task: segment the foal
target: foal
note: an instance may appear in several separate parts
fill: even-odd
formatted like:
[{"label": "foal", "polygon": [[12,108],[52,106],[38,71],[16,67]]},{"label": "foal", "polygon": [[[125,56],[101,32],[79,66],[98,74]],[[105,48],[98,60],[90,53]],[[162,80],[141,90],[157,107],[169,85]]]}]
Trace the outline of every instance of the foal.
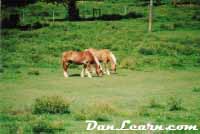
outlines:
[{"label": "foal", "polygon": [[84,77],[85,74],[85,72],[90,79],[92,76],[88,70],[88,67],[92,64],[94,64],[96,69],[96,73],[99,77],[100,76],[102,75],[102,71],[100,65],[100,64],[97,58],[92,52],[88,51],[84,51],[80,52],[76,51],[65,51],[67,52],[63,52],[62,57],[62,64],[64,72],[64,77],[68,77],[68,75],[67,70],[70,63],[74,63],[79,65],[83,65],[83,68],[81,73],[81,77]]},{"label": "foal", "polygon": [[[108,68],[108,63],[112,64],[111,65],[111,70],[112,72],[116,72],[116,67],[117,61],[116,63],[116,58],[113,53],[109,50],[107,49],[97,50],[93,48],[88,48],[90,49],[86,49],[85,51],[89,51],[93,53],[98,59],[99,61],[103,63],[104,69],[104,73],[107,73],[107,75],[110,75],[109,66]],[[91,67],[90,68],[91,70]]]}]

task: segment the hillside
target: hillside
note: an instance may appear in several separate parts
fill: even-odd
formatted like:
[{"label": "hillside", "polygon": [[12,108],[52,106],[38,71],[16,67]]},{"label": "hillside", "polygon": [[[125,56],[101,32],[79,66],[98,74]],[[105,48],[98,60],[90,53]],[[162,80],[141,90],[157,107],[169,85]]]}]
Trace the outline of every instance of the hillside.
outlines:
[{"label": "hillside", "polygon": [[[47,134],[51,133],[60,134],[78,134],[99,133],[114,134],[118,133],[123,134],[135,133],[140,134],[148,133],[177,134],[196,134],[200,131],[187,131],[183,130],[171,131],[167,130],[163,131],[87,131],[85,120],[96,120],[100,124],[113,124],[118,127],[124,120],[129,120],[136,125],[149,123],[163,126],[184,124],[189,125],[195,125],[200,129],[200,40],[200,6],[195,4],[186,2],[180,3],[175,7],[171,4],[169,0],[162,0],[161,6],[154,3],[153,14],[153,31],[148,34],[148,5],[144,2],[138,2],[138,0],[113,0],[95,1],[92,0],[88,1],[78,1],[78,5],[81,18],[76,21],[71,21],[67,20],[68,14],[62,5],[55,5],[39,2],[15,8],[2,8],[2,19],[8,28],[2,27],[1,32],[1,58],[0,71],[1,75],[0,88],[0,133],[5,134],[34,134],[43,133]],[[117,72],[109,76],[105,75],[101,77],[94,75],[92,79],[86,78],[80,78],[81,66],[72,64],[69,68],[69,78],[64,78],[62,68],[60,63],[62,51],[73,50],[80,51],[90,47],[101,49],[109,49],[117,56]],[[14,21],[9,21],[9,16]],[[93,16],[93,10],[97,11]],[[189,0],[192,2],[196,0]]]},{"label": "hillside", "polygon": [[[62,52],[68,50],[83,50],[89,47],[100,48],[106,48],[112,50],[117,56],[119,63],[119,67],[123,68],[127,68],[135,70],[147,69],[152,67],[162,69],[178,68],[180,69],[195,68],[200,66],[200,61],[199,57],[200,51],[200,24],[197,18],[199,11],[199,7],[194,6],[192,7],[186,6],[174,8],[170,5],[154,6],[154,16],[153,31],[150,35],[147,31],[147,16],[148,7],[144,6],[136,6],[132,3],[128,2],[110,3],[112,2],[79,2],[78,5],[80,8],[80,14],[85,14],[84,16],[92,17],[92,7],[101,8],[103,14],[120,14],[123,16],[125,8],[127,13],[139,14],[143,16],[136,18],[122,18],[121,20],[109,21],[100,20],[69,22],[64,20],[66,13],[64,7],[60,5],[56,6],[51,4],[41,3],[32,4],[23,8],[19,8],[17,12],[24,13],[20,20],[21,29],[2,29],[2,51],[3,71],[13,70],[20,72],[21,68],[38,67],[56,68],[60,66],[59,60]],[[55,22],[51,21],[53,9],[55,13]],[[26,26],[30,26],[32,23],[32,31],[30,28],[26,30]],[[38,25],[43,28],[37,28]],[[112,15],[108,17],[113,17]]]}]

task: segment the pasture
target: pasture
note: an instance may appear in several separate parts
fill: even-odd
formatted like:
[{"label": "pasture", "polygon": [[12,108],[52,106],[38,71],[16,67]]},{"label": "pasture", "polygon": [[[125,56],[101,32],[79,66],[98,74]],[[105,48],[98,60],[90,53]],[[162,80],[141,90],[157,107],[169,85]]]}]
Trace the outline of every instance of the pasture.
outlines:
[{"label": "pasture", "polygon": [[[1,116],[1,120],[2,132],[11,131],[22,131],[25,133],[31,132],[35,122],[41,119],[49,123],[55,127],[62,128],[65,130],[57,132],[64,133],[68,132],[75,133],[86,132],[85,130],[86,126],[85,119],[94,119],[100,122],[107,123],[113,123],[119,126],[122,120],[129,119],[134,123],[146,123],[148,122],[158,124],[197,124],[199,127],[200,107],[199,103],[200,101],[200,75],[199,70],[193,71],[143,71],[137,71],[119,70],[117,74],[109,76],[105,76],[100,78],[96,77],[92,78],[80,78],[79,76],[80,70],[70,70],[71,78],[65,79],[67,78],[62,77],[62,71],[41,69],[41,75],[29,75],[25,74],[19,79],[2,80],[0,87],[1,91],[1,108],[4,112]],[[31,113],[31,109],[35,99],[41,96],[56,96],[54,95],[63,97],[72,100],[70,107],[71,114],[55,114],[57,115],[46,114],[36,115]],[[171,97],[176,97],[176,99],[181,99],[181,110],[173,111],[169,111],[168,101],[170,101]],[[95,110],[104,111],[102,114],[97,112],[94,116]],[[190,131],[190,133],[195,133],[195,131]],[[110,109],[111,111],[106,111],[106,109]],[[5,129],[9,127],[11,129]]]},{"label": "pasture", "polygon": [[[127,13],[132,12],[133,18],[123,18],[119,20],[112,20],[108,21],[100,19],[89,20],[71,22],[64,19],[67,15],[66,11],[62,5],[55,5],[39,2],[17,9],[17,12],[24,13],[24,18],[20,18],[20,26],[35,25],[42,25],[42,28],[22,29],[18,28],[12,29],[2,29],[1,48],[1,61],[0,71],[1,75],[0,88],[0,133],[16,133],[20,134],[25,133],[37,133],[42,131],[46,133],[87,133],[85,120],[88,119],[96,120],[100,123],[121,125],[122,120],[130,119],[133,123],[140,124],[150,123],[163,125],[172,124],[194,124],[200,127],[200,39],[199,6],[182,6],[176,8],[168,4],[154,7],[153,33],[147,33],[147,28],[148,6],[139,6],[129,0],[116,2],[112,1],[97,2],[89,1],[82,1],[78,2],[81,16],[92,17],[92,7],[101,8],[103,14],[110,14],[110,20],[114,13],[119,15],[126,16],[124,7],[127,7]],[[69,68],[69,73],[70,77],[67,79],[63,77],[63,71],[60,62],[62,52],[68,50],[76,50],[80,51],[91,47],[99,49],[106,48],[111,50],[117,56],[117,73],[110,76],[96,77],[95,75],[92,79],[80,77],[81,67],[72,64]],[[34,107],[37,99],[44,96],[59,96],[54,100],[61,98],[69,105],[69,113],[59,114],[48,114],[42,111],[41,113],[34,113]],[[162,131],[162,133],[179,133],[195,134],[200,131]],[[55,22],[52,21],[52,10],[55,10]],[[137,132],[118,132],[121,133],[147,133],[143,131]],[[139,14],[143,16],[136,18],[133,14]],[[104,133],[100,131],[92,131],[92,133]],[[112,131],[107,133],[118,133]],[[161,133],[156,131],[152,133]]]}]

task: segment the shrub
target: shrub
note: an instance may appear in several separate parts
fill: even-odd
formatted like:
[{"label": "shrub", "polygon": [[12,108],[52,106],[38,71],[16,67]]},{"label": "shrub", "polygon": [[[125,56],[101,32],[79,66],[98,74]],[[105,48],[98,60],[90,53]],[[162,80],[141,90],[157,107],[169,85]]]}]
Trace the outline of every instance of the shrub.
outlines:
[{"label": "shrub", "polygon": [[162,106],[158,103],[157,102],[154,98],[150,100],[149,107],[152,108],[158,108]]},{"label": "shrub", "polygon": [[139,13],[133,12],[129,12],[129,13],[124,16],[124,17],[128,19],[129,18],[138,18],[143,17],[143,15]]},{"label": "shrub", "polygon": [[40,74],[38,70],[33,69],[28,71],[28,75],[39,75]]},{"label": "shrub", "polygon": [[134,58],[129,57],[125,57],[127,58],[122,59],[120,63],[120,66],[118,67],[125,69],[135,69],[136,67],[136,61],[132,59]]},{"label": "shrub", "polygon": [[104,102],[97,102],[89,106],[85,109],[83,109],[79,112],[76,113],[74,117],[75,117],[76,120],[83,120],[90,119],[100,121],[110,121],[112,116],[112,115],[116,113],[116,108],[111,105],[110,103]]},{"label": "shrub", "polygon": [[48,124],[50,123],[44,120],[39,120],[37,121],[32,125],[32,129],[34,133],[39,133],[44,132],[53,133],[53,129],[49,128],[50,125]]},{"label": "shrub", "polygon": [[200,92],[200,87],[194,87],[192,91],[195,92]]},{"label": "shrub", "polygon": [[157,59],[154,57],[145,57],[141,60],[142,62],[142,64],[155,64],[159,62],[159,59]]},{"label": "shrub", "polygon": [[139,49],[139,53],[143,54],[144,55],[154,55],[156,53],[154,49],[152,48],[145,48],[143,47]]},{"label": "shrub", "polygon": [[60,96],[53,96],[49,97],[46,96],[39,98],[36,99],[34,104],[33,107],[33,113],[37,114],[48,113],[53,114],[60,113],[58,114],[70,113],[69,106],[70,106],[70,102],[69,100],[65,100]]},{"label": "shrub", "polygon": [[183,64],[181,60],[175,59],[174,58],[169,60],[169,64],[173,67],[183,67]]},{"label": "shrub", "polygon": [[79,112],[77,112],[74,114],[74,118],[79,121],[80,120],[86,120],[87,118],[87,111],[83,109]]},{"label": "shrub", "polygon": [[193,15],[192,19],[200,21],[200,11],[196,11]]},{"label": "shrub", "polygon": [[175,111],[183,109],[182,108],[182,100],[180,98],[174,97],[170,97],[170,98],[167,103],[168,109],[171,111]]},{"label": "shrub", "polygon": [[197,58],[193,61],[195,61],[194,66],[196,67],[200,67],[200,58],[199,57],[195,57]]},{"label": "shrub", "polygon": [[161,24],[160,27],[161,29],[166,30],[175,30],[176,26],[175,24]]},{"label": "shrub", "polygon": [[113,14],[107,15],[108,14],[103,14],[100,18],[100,19],[109,21],[114,20],[121,20],[123,17],[121,15],[117,14]]},{"label": "shrub", "polygon": [[89,106],[85,109],[83,109],[79,112],[77,112],[74,116],[76,120],[83,120],[90,119],[98,121],[110,121],[111,119],[111,115],[115,113],[116,113],[116,109],[109,103],[105,102],[97,102]]},{"label": "shrub", "polygon": [[110,121],[111,120],[111,116],[109,114],[105,113],[102,113],[98,112],[100,113],[96,113],[92,116],[95,117],[93,119],[97,121]]},{"label": "shrub", "polygon": [[33,132],[36,133],[42,133],[40,132],[47,133],[55,133],[55,131],[63,131],[64,129],[64,125],[63,121],[53,121],[49,122],[45,120],[40,118],[41,119],[39,119],[34,122],[33,121],[32,128]]},{"label": "shrub", "polygon": [[107,102],[103,102],[105,101],[101,102],[97,102],[91,106],[94,110],[102,113],[106,113],[110,114],[115,112],[117,110],[112,106],[113,105]]}]

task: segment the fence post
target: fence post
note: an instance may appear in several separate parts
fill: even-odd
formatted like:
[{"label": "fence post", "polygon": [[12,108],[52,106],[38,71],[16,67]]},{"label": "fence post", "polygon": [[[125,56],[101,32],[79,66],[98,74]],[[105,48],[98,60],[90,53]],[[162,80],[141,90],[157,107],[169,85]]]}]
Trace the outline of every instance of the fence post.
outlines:
[{"label": "fence post", "polygon": [[153,0],[150,0],[149,9],[149,24],[148,31],[151,32],[152,30],[152,20],[153,14],[152,16],[153,12],[152,14],[153,10]]},{"label": "fence post", "polygon": [[126,16],[127,12],[127,6],[124,6],[124,13]]},{"label": "fence post", "polygon": [[25,17],[24,12],[24,8],[22,11],[22,22],[24,22],[24,15]]}]

